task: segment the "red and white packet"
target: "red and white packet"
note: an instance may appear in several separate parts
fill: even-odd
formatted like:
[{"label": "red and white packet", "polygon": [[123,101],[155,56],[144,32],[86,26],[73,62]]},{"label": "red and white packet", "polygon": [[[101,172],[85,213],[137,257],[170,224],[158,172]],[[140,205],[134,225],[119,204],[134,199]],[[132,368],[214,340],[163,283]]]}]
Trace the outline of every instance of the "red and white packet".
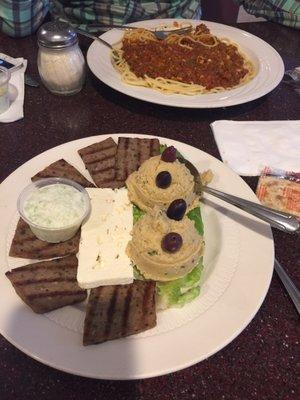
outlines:
[{"label": "red and white packet", "polygon": [[293,172],[267,167],[265,167],[261,174],[256,191],[257,196],[263,205],[295,215],[300,219],[300,173]]}]

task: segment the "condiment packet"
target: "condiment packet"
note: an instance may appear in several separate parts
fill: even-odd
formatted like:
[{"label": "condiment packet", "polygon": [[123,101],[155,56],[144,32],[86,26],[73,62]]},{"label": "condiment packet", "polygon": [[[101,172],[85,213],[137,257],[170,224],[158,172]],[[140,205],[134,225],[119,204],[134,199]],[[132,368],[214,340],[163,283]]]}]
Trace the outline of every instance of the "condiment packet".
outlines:
[{"label": "condiment packet", "polygon": [[292,214],[300,218],[300,173],[286,171],[269,167],[265,167],[260,176],[256,192],[257,196],[263,205],[270,207],[274,209]]}]

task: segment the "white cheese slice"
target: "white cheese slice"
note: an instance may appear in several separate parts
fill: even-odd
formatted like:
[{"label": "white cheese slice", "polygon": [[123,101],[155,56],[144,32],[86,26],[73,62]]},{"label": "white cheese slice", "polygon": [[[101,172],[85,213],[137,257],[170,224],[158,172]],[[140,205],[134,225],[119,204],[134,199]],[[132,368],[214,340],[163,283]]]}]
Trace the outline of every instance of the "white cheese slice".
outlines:
[{"label": "white cheese slice", "polygon": [[91,188],[87,188],[91,201],[91,213],[88,219],[82,226],[78,257],[78,265],[77,280],[80,287],[86,289],[94,288],[99,286],[123,284],[128,284],[133,282],[133,270],[130,259],[126,254],[126,246],[131,238],[130,235],[133,225],[132,205],[128,198],[127,189],[123,188],[114,190],[110,189]]}]

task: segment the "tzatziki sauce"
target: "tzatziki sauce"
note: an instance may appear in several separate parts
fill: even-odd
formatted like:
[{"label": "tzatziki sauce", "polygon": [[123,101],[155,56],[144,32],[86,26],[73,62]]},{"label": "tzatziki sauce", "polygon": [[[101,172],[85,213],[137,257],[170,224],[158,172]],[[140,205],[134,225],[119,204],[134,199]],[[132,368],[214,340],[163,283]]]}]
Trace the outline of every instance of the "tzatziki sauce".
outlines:
[{"label": "tzatziki sauce", "polygon": [[86,201],[83,193],[69,185],[58,183],[42,187],[31,193],[25,201],[23,210],[26,218],[36,225],[47,228],[62,228],[76,223],[82,217],[86,210]]}]

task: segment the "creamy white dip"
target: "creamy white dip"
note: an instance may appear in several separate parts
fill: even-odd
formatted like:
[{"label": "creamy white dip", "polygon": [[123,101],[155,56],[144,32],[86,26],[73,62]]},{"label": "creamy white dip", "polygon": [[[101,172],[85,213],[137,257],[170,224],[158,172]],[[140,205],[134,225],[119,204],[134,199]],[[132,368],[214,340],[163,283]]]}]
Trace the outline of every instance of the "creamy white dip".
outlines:
[{"label": "creamy white dip", "polygon": [[86,201],[83,193],[69,185],[57,183],[39,188],[39,189],[31,193],[26,200],[23,208],[24,216],[35,225],[47,228],[62,228],[77,223],[86,211]]}]

